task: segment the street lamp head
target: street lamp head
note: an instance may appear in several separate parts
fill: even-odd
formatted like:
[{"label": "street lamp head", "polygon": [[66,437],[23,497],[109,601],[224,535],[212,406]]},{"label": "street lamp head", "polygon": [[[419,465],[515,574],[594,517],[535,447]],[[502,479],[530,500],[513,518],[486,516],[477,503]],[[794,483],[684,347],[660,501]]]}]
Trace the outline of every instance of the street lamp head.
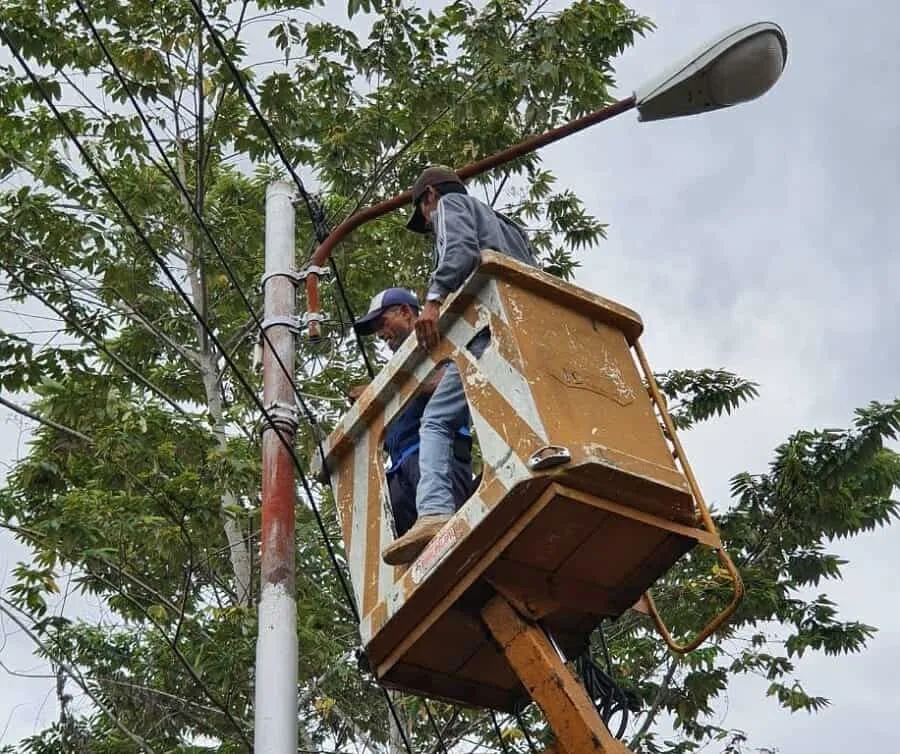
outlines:
[{"label": "street lamp head", "polygon": [[696,114],[729,106],[757,98],[770,89],[781,75],[787,59],[787,42],[782,29],[774,23],[761,22],[738,28],[717,38],[661,76],[635,92],[635,100],[641,122]]}]

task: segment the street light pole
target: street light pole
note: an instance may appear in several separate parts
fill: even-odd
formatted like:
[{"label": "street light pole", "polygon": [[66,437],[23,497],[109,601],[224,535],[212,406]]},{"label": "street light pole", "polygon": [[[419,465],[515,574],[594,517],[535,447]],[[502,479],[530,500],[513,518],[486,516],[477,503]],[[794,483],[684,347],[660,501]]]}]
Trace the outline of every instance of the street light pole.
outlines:
[{"label": "street light pole", "polygon": [[263,354],[264,405],[271,421],[263,425],[262,446],[261,576],[261,593],[258,611],[258,633],[256,658],[254,751],[258,754],[295,754],[297,738],[297,648],[294,543],[295,473],[292,449],[297,426],[297,414],[294,396],[294,364],[296,347],[294,233],[295,214],[292,187],[284,182],[275,182],[268,187],[266,197],[265,272],[262,283],[264,291]]}]

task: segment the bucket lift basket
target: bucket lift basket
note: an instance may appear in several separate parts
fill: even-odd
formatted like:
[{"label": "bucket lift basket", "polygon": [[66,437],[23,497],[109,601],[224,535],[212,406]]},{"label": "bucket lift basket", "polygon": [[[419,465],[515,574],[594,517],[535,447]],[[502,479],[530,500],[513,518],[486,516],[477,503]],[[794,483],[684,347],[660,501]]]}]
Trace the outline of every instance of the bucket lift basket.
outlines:
[{"label": "bucket lift basket", "polygon": [[[409,338],[344,417],[325,443],[322,462],[332,482],[361,623],[360,631],[371,669],[385,685],[466,705],[512,711],[531,695],[485,624],[486,607],[499,594],[526,619],[544,627],[567,658],[581,651],[601,619],[617,617],[641,600],[668,644],[678,652],[694,648],[732,613],[743,594],[740,577],[723,549],[638,340],[644,326],[635,312],[493,251],[483,251],[481,266],[445,304],[440,317],[441,342],[426,354]],[[483,477],[477,490],[409,568],[384,565],[380,553],[394,538],[381,446],[385,427],[401,412],[436,366],[449,359],[459,367],[483,461]],[[647,590],[684,554],[699,543],[714,549],[734,584],[733,601],[689,644],[677,645],[660,618]],[[466,346],[487,327],[491,345],[477,358]]]}]

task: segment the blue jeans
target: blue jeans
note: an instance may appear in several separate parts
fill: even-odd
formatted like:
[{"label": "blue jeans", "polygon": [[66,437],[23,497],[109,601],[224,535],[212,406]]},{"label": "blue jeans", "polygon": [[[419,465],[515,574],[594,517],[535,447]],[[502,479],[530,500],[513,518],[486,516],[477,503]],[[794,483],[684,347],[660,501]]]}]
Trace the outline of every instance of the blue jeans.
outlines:
[{"label": "blue jeans", "polygon": [[[458,369],[455,363],[451,362],[446,365],[444,374],[424,410],[419,431],[420,443],[419,458],[420,476],[416,492],[416,507],[418,516],[452,514],[466,501],[455,498],[451,470],[454,458],[454,438],[461,427],[470,425],[470,415]],[[468,345],[468,349],[477,359],[489,345],[491,335],[487,332],[477,334]]]},{"label": "blue jeans", "polygon": [[[389,493],[397,536],[401,536],[412,527],[417,518],[416,499],[416,492],[420,475],[419,451],[417,451],[402,461],[399,466],[387,475]],[[452,493],[455,507],[460,507],[474,490],[474,482],[472,474],[471,451],[469,448],[468,457],[461,457],[457,454],[451,462],[450,476]]]}]

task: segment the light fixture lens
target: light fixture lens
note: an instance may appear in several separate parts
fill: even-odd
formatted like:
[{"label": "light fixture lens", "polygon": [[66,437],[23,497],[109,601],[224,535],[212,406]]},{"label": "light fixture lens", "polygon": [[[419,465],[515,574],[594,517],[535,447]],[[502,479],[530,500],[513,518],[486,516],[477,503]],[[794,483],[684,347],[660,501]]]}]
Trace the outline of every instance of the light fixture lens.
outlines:
[{"label": "light fixture lens", "polygon": [[730,49],[713,62],[707,73],[709,93],[714,103],[719,106],[728,106],[755,99],[769,90],[779,78],[784,68],[785,62],[784,48],[777,35],[767,31],[744,40]]}]

